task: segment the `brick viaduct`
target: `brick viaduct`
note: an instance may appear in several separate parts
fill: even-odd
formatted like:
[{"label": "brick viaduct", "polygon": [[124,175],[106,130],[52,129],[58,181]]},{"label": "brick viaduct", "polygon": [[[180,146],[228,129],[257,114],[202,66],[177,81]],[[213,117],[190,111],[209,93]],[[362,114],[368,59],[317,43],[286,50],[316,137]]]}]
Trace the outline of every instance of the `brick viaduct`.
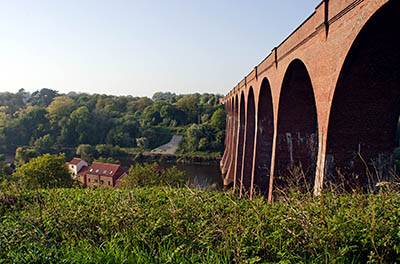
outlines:
[{"label": "brick viaduct", "polygon": [[355,182],[363,186],[368,185],[367,169],[373,169],[376,174],[383,177],[389,173],[389,167],[393,162],[393,152],[395,145],[395,137],[400,107],[400,24],[397,17],[400,13],[400,0],[325,0],[316,7],[313,14],[277,47],[222,99],[227,114],[225,150],[221,163],[221,168],[225,186],[233,186],[233,192],[238,191],[242,197],[245,192],[251,195],[257,190],[268,196],[270,202],[276,188],[282,184],[295,167],[301,167],[304,172],[304,177],[316,194],[320,193],[325,184],[337,180],[341,174],[346,182]]}]

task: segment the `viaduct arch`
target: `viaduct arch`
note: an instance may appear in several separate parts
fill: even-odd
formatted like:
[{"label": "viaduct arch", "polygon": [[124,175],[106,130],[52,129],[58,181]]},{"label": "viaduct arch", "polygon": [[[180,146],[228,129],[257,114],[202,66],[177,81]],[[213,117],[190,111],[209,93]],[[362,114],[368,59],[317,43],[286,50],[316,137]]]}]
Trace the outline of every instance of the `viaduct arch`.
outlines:
[{"label": "viaduct arch", "polygon": [[251,198],[255,191],[265,194],[271,202],[274,191],[288,180],[293,167],[300,164],[305,174],[305,191],[311,188],[318,195],[323,188],[324,184],[338,179],[338,171],[344,176],[349,187],[353,184],[363,187],[368,183],[367,171],[373,169],[378,173],[378,177],[386,177],[392,164],[396,130],[400,112],[400,43],[397,35],[396,16],[400,10],[400,0],[324,0],[316,8],[312,15],[278,46],[221,100],[225,105],[227,113],[226,148],[221,164],[225,186],[233,185],[233,191],[241,195],[248,192]]}]

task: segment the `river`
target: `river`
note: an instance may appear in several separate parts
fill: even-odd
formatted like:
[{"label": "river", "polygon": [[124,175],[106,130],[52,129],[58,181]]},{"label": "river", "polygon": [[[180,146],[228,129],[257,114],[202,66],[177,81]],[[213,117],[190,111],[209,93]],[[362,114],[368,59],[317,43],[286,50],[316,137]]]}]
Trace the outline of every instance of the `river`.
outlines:
[{"label": "river", "polygon": [[160,163],[160,167],[167,168],[176,165],[180,170],[185,170],[189,178],[189,182],[191,186],[201,189],[214,188],[218,189],[222,189],[223,185],[219,166],[216,164],[174,164]]},{"label": "river", "polygon": [[[163,168],[169,168],[175,165],[179,169],[186,171],[190,185],[195,188],[204,189],[216,189],[220,190],[223,188],[223,184],[220,171],[218,164],[202,164],[172,163],[156,162]],[[120,159],[122,167],[128,171],[131,165],[135,165],[135,161],[131,159]],[[6,162],[13,162],[15,157],[11,155],[6,155]]]},{"label": "river", "polygon": [[[169,168],[173,166],[177,166],[177,168],[186,172],[191,187],[202,189],[216,189],[220,190],[223,188],[223,184],[220,171],[218,164],[196,164],[170,163],[156,162],[163,168]],[[127,160],[120,160],[122,166],[126,169],[130,169],[128,168],[136,162],[131,159]]]}]

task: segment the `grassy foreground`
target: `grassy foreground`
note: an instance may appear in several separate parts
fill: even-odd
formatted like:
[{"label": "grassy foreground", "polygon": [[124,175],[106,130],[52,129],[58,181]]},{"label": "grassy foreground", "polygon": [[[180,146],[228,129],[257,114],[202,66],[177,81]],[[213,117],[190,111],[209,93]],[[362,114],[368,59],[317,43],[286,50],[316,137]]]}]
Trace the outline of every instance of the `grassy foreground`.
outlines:
[{"label": "grassy foreground", "polygon": [[260,198],[249,201],[225,193],[201,191],[184,188],[153,187],[149,188],[139,188],[129,191],[74,189],[56,189],[0,193],[0,263],[211,263],[266,263],[270,262],[293,263],[333,263],[400,262],[400,196],[394,193],[361,195],[349,194],[336,196],[331,193],[325,193],[322,198],[309,195],[290,194],[287,198],[270,205]]}]

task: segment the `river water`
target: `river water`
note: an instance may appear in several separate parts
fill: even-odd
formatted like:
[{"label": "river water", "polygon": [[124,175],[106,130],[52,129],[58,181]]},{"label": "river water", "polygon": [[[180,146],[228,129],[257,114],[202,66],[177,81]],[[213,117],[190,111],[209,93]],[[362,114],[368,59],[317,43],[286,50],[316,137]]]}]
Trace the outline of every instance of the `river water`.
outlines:
[{"label": "river water", "polygon": [[175,165],[179,169],[184,170],[188,176],[190,185],[193,187],[201,189],[206,189],[210,188],[215,189],[222,189],[223,185],[219,165],[215,164],[176,164],[160,163],[160,166],[164,168],[168,168]]},{"label": "river water", "polygon": [[[169,168],[175,165],[177,168],[186,172],[190,186],[195,188],[202,189],[216,189],[220,190],[223,188],[223,184],[219,167],[219,165],[215,164],[197,164],[169,163],[157,162],[160,166],[160,167],[164,169]],[[135,161],[130,159],[128,160],[121,160],[121,164],[127,171],[130,167],[130,166],[135,164]]]}]

